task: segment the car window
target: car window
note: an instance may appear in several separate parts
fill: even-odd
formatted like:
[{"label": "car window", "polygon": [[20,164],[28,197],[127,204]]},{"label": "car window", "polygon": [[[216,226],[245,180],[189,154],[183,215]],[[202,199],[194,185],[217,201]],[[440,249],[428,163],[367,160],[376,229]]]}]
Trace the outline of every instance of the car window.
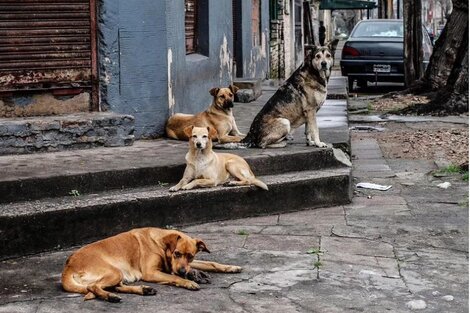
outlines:
[{"label": "car window", "polygon": [[373,23],[367,22],[358,24],[356,28],[350,37],[392,37],[403,38],[403,23],[393,23],[379,22]]}]

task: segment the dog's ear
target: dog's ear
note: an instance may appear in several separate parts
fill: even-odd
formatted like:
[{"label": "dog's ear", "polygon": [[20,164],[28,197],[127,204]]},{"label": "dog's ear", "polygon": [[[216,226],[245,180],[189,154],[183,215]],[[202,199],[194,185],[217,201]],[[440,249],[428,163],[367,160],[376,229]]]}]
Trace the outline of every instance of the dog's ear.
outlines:
[{"label": "dog's ear", "polygon": [[166,249],[166,250],[170,250],[172,253],[176,248],[176,247],[178,240],[182,237],[178,234],[176,233],[173,233],[166,235],[162,240],[165,245]]},{"label": "dog's ear", "polygon": [[189,126],[185,127],[183,131],[185,135],[189,138],[192,136],[192,131],[194,127],[192,124],[191,126]]},{"label": "dog's ear", "polygon": [[216,87],[211,89],[210,89],[209,93],[213,96],[215,97],[215,95],[216,97],[219,91],[221,89]]},{"label": "dog's ear", "polygon": [[335,39],[331,41],[326,45],[328,49],[329,49],[332,54],[334,54],[339,41],[339,39]]},{"label": "dog's ear", "polygon": [[212,138],[217,138],[217,130],[210,126],[207,126],[208,134],[209,134],[209,138],[214,139]]},{"label": "dog's ear", "polygon": [[196,246],[198,250],[198,252],[205,252],[210,253],[210,252],[207,247],[205,243],[200,239],[196,238],[195,240],[196,242]]},{"label": "dog's ear", "polygon": [[232,84],[230,84],[228,88],[235,94],[236,94],[236,93],[239,89],[238,87]]}]

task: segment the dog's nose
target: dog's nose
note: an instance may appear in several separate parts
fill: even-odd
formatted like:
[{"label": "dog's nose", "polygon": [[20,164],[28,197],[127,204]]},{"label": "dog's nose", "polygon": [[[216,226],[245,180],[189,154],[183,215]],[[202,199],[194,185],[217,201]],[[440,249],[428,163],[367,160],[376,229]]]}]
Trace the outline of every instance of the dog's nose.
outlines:
[{"label": "dog's nose", "polygon": [[179,270],[178,268],[178,273],[179,275],[184,277],[186,275],[186,271],[185,268],[180,268]]},{"label": "dog's nose", "polygon": [[326,67],[327,66],[327,62],[326,61],[322,61],[324,62],[321,62],[322,67]]},{"label": "dog's nose", "polygon": [[201,146],[202,146],[200,142],[197,142],[196,145],[197,148],[201,148]]},{"label": "dog's nose", "polygon": [[225,104],[227,108],[228,107],[231,108],[235,105],[233,105],[233,101],[229,100],[227,100]]}]

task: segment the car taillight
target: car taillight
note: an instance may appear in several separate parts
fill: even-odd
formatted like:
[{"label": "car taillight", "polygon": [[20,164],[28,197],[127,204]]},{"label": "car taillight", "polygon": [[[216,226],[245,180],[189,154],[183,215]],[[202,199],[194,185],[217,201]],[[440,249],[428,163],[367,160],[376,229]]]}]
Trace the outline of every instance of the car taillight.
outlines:
[{"label": "car taillight", "polygon": [[360,52],[356,49],[355,48],[346,46],[346,47],[343,48],[342,53],[342,57],[346,56],[350,56],[355,57],[360,56]]}]

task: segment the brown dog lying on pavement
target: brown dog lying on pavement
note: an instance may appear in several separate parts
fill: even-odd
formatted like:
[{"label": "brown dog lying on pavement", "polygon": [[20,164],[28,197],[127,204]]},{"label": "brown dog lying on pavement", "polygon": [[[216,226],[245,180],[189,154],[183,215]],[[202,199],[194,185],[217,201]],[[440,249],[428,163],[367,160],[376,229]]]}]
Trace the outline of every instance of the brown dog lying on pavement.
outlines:
[{"label": "brown dog lying on pavement", "polygon": [[169,118],[166,125],[166,134],[169,138],[181,140],[187,140],[189,139],[187,135],[184,131],[185,128],[192,125],[200,127],[210,127],[215,128],[216,132],[211,139],[216,140],[221,143],[239,142],[244,135],[239,131],[232,113],[234,95],[239,88],[231,84],[228,88],[211,88],[210,93],[213,97],[213,101],[208,109],[195,115],[178,113]]},{"label": "brown dog lying on pavement", "polygon": [[[178,184],[170,188],[170,191],[177,191],[181,189],[188,190],[197,187],[213,187],[218,185],[227,183],[234,186],[247,185],[255,185],[265,190],[268,190],[267,185],[255,177],[248,164],[242,157],[234,154],[213,152],[211,138],[215,132],[214,128],[206,127],[196,127],[190,126],[185,129],[186,135],[190,137],[189,144],[189,151],[186,155],[186,168],[182,178]],[[236,177],[237,181],[229,181],[230,176]]]},{"label": "brown dog lying on pavement", "polygon": [[155,228],[139,228],[84,246],[68,258],[62,276],[62,285],[65,291],[85,294],[85,301],[97,297],[112,302],[119,302],[121,298],[105,289],[113,289],[118,292],[145,295],[156,295],[156,290],[148,286],[129,286],[124,284],[141,280],[155,283],[168,284],[193,290],[199,289],[198,283],[186,278],[194,278],[199,272],[194,270],[230,273],[237,273],[241,271],[241,267],[210,262],[194,260],[195,255],[201,251],[210,252],[202,240],[190,237],[178,231]]}]

